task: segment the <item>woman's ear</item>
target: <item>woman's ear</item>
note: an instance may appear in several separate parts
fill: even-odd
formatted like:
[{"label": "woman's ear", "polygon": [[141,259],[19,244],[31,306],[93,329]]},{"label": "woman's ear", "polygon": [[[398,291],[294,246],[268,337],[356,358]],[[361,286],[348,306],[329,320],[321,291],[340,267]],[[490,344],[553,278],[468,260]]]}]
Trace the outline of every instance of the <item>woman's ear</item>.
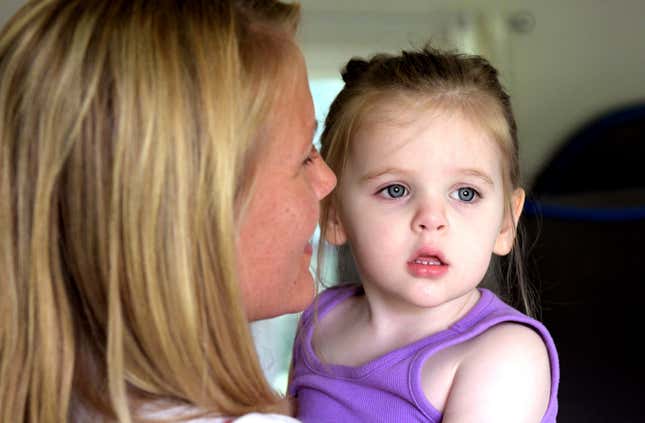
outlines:
[{"label": "woman's ear", "polygon": [[507,254],[512,250],[515,240],[517,224],[521,215],[525,199],[525,191],[521,188],[516,188],[511,196],[511,210],[507,210],[494,246],[493,252],[498,255],[503,256]]},{"label": "woman's ear", "polygon": [[327,226],[327,231],[325,235],[326,241],[333,245],[340,246],[346,243],[347,239],[346,233],[337,210],[334,200],[332,199],[328,215]]}]

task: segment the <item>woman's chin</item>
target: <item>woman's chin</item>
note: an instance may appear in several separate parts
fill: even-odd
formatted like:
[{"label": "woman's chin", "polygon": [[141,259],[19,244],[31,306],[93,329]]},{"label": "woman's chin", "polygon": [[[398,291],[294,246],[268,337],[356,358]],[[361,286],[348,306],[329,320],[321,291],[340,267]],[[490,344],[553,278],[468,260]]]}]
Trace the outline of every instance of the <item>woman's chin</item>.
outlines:
[{"label": "woman's chin", "polygon": [[307,270],[307,273],[299,276],[296,280],[281,289],[276,288],[269,293],[263,298],[252,297],[253,302],[247,301],[247,315],[249,321],[254,321],[267,319],[286,314],[298,313],[302,311],[312,303],[315,295],[315,288],[313,278]]}]

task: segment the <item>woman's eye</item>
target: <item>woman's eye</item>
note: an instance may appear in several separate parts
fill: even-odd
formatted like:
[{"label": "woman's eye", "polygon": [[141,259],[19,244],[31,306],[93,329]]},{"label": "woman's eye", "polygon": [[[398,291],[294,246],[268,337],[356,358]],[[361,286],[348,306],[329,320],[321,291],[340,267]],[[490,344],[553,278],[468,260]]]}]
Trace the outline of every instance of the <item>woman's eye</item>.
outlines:
[{"label": "woman's eye", "polygon": [[453,192],[451,196],[453,198],[463,202],[472,202],[479,197],[479,193],[473,188],[463,187],[465,188],[460,188]]},{"label": "woman's eye", "polygon": [[395,198],[400,198],[408,194],[408,189],[404,186],[400,184],[392,184],[380,190],[379,193],[388,198],[397,199]]},{"label": "woman's eye", "polygon": [[312,163],[319,155],[319,154],[315,146],[312,146],[312,147],[308,156],[304,159],[303,164],[304,165],[308,165]]}]

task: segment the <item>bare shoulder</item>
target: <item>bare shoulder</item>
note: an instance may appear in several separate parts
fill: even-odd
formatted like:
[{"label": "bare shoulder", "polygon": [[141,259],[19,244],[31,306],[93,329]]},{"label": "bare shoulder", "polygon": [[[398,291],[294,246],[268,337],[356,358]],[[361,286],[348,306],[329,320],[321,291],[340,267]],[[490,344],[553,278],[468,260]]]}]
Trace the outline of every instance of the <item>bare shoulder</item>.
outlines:
[{"label": "bare shoulder", "polygon": [[340,303],[316,322],[312,340],[312,347],[321,361],[329,364],[350,365],[358,365],[362,360],[362,347],[367,345],[359,325],[361,305],[365,300],[361,297],[350,297]]},{"label": "bare shoulder", "polygon": [[501,355],[507,358],[511,358],[516,356],[528,358],[530,357],[535,358],[540,357],[544,359],[548,367],[548,352],[544,341],[538,332],[531,327],[518,323],[508,322],[495,325],[477,337],[473,339],[473,347],[478,348],[478,355],[481,360],[487,357],[481,357],[481,353],[491,352],[489,359],[498,365],[511,364],[497,358]]},{"label": "bare shoulder", "polygon": [[467,343],[454,377],[449,397],[445,405],[443,422],[447,423],[456,421],[463,422],[539,422],[544,414],[548,405],[551,377],[548,352],[542,337],[530,327],[515,323],[503,323],[493,327]]},{"label": "bare shoulder", "polygon": [[347,322],[352,320],[353,316],[359,305],[362,300],[355,297],[349,297],[337,305],[326,314],[316,320],[313,336],[313,341],[316,346],[323,343],[327,343],[335,339],[339,334],[343,334],[347,327]]}]

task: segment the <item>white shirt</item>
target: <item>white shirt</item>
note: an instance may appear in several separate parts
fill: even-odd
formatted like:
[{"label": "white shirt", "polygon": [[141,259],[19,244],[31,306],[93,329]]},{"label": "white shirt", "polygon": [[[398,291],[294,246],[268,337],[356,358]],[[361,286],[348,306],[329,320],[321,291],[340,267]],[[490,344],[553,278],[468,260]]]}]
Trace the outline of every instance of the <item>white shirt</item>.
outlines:
[{"label": "white shirt", "polygon": [[[287,416],[274,414],[269,414],[252,413],[232,420],[236,423],[299,423],[299,421],[293,418]],[[191,423],[222,423],[231,420],[229,419],[221,418],[202,418],[188,421]]]},{"label": "white shirt", "polygon": [[[202,417],[193,419],[185,420],[186,423],[224,423],[228,422],[243,423],[300,423],[300,421],[285,415],[256,413],[251,413],[237,418],[227,417]],[[144,412],[147,418],[177,418],[193,410],[192,408],[185,406],[175,406],[165,409],[152,411],[148,413]]]}]

